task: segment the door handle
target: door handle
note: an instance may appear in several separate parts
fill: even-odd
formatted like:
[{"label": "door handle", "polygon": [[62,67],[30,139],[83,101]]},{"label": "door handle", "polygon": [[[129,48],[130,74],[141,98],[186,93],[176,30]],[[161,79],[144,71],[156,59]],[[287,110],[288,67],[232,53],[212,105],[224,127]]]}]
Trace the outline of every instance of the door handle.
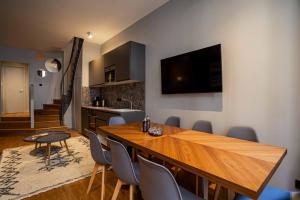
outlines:
[{"label": "door handle", "polygon": [[19,92],[22,93],[24,92],[24,89],[20,89]]}]

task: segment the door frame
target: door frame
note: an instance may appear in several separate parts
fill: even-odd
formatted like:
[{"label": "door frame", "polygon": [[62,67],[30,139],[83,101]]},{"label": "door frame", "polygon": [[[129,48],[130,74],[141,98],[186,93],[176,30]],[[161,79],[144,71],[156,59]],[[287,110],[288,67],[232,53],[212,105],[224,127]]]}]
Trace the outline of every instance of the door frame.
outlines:
[{"label": "door frame", "polygon": [[5,66],[6,67],[14,67],[23,68],[25,69],[24,80],[25,80],[24,85],[25,103],[25,110],[26,108],[27,112],[31,112],[29,110],[29,67],[28,67],[29,65],[25,63],[21,63],[10,61],[0,61],[0,85],[1,83],[0,92],[0,101],[1,99],[0,108],[0,113],[3,114],[5,113],[5,107],[6,103],[5,100],[5,96],[3,88],[4,86],[3,87],[4,69],[4,64]]}]

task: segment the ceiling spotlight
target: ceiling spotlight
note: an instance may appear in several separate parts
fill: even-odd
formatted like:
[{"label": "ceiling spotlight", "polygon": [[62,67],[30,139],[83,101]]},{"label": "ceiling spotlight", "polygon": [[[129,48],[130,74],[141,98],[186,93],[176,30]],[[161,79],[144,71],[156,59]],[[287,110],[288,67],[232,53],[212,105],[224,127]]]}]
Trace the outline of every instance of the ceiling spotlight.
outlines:
[{"label": "ceiling spotlight", "polygon": [[87,32],[87,37],[90,39],[92,39],[94,35],[94,33],[92,32]]}]

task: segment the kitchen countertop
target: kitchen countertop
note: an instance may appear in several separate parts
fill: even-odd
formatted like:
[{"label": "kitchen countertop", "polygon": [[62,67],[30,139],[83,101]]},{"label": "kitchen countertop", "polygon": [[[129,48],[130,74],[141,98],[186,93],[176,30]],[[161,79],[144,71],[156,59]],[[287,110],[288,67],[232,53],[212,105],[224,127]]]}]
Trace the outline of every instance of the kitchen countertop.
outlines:
[{"label": "kitchen countertop", "polygon": [[128,108],[118,109],[110,107],[99,107],[86,105],[84,106],[83,104],[82,108],[92,109],[102,111],[110,112],[115,113],[119,113],[134,112],[144,112],[141,110],[132,109]]}]

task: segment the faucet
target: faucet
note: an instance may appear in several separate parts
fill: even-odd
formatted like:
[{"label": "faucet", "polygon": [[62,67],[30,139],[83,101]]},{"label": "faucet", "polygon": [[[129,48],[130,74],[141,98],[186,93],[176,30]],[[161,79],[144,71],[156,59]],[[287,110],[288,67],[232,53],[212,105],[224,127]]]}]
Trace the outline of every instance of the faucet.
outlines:
[{"label": "faucet", "polygon": [[133,102],[131,100],[127,99],[126,99],[122,97],[123,98],[117,98],[117,101],[122,101],[131,103],[130,104],[130,109],[133,109]]}]

